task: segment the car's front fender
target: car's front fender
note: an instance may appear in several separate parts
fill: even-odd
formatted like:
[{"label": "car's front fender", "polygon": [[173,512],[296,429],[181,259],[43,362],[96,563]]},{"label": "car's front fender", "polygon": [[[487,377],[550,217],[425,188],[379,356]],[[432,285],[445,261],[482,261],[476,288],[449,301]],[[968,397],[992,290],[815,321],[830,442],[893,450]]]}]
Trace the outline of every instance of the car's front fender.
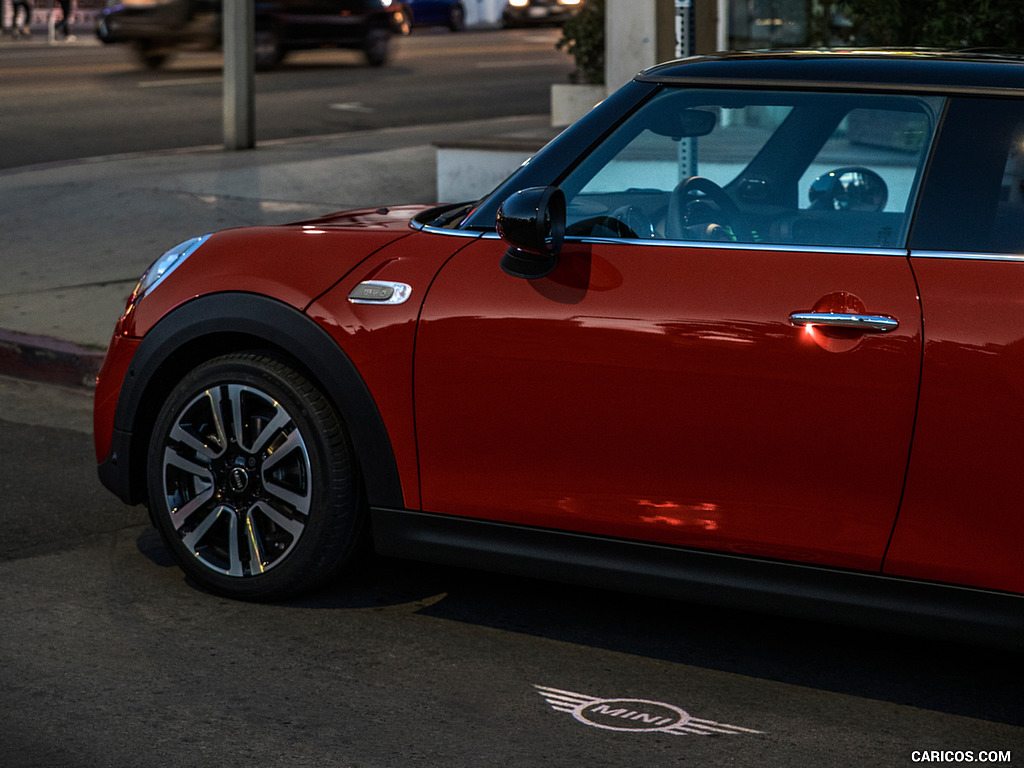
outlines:
[{"label": "car's front fender", "polygon": [[109,359],[97,385],[97,403],[109,400],[119,388],[112,419],[106,426],[97,421],[97,450],[100,455],[99,475],[104,485],[127,503],[140,503],[146,500],[145,462],[151,428],[163,400],[180,378],[201,362],[221,354],[250,349],[264,350],[286,356],[308,374],[333,402],[347,426],[358,456],[370,504],[402,508],[404,499],[392,447],[377,405],[354,364],[336,342],[308,316],[279,300],[248,293],[216,293],[194,299],[164,316],[136,346],[130,345],[123,361]]}]

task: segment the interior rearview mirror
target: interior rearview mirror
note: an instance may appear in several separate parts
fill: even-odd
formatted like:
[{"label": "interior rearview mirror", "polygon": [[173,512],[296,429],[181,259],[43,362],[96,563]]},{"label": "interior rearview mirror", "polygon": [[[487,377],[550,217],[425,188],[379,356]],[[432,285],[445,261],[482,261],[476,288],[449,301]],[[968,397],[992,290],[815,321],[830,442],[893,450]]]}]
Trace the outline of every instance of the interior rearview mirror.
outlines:
[{"label": "interior rearview mirror", "polygon": [[713,112],[701,109],[689,108],[680,110],[663,110],[650,115],[647,127],[656,134],[676,139],[705,136],[713,131],[717,123],[717,115]]}]

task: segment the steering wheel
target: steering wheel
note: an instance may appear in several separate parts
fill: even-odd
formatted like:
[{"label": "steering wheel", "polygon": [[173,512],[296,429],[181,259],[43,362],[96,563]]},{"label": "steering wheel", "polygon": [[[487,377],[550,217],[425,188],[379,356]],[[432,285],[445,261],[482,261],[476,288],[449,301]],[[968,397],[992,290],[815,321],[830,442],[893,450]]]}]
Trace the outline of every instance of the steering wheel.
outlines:
[{"label": "steering wheel", "polygon": [[624,205],[612,212],[611,217],[620,221],[632,232],[631,238],[651,239],[655,237],[655,229],[653,221],[643,209],[635,205]]},{"label": "steering wheel", "polygon": [[614,215],[602,215],[583,219],[567,226],[566,234],[572,236],[629,239],[637,239],[637,233],[624,221]]},{"label": "steering wheel", "polygon": [[[665,234],[671,239],[685,240],[694,239],[695,229],[701,240],[730,240],[734,238],[739,241],[749,242],[753,240],[751,230],[743,222],[739,208],[721,187],[709,179],[699,176],[691,176],[681,181],[670,194]],[[732,228],[731,238],[726,227]]]}]

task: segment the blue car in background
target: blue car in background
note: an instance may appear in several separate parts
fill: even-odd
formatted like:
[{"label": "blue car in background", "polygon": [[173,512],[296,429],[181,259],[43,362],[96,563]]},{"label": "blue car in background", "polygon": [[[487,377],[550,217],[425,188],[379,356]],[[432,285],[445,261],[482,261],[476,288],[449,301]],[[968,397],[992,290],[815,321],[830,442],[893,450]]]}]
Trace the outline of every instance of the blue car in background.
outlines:
[{"label": "blue car in background", "polygon": [[459,31],[465,28],[465,10],[461,0],[404,0],[404,4],[408,21],[410,26],[446,26],[453,31]]}]

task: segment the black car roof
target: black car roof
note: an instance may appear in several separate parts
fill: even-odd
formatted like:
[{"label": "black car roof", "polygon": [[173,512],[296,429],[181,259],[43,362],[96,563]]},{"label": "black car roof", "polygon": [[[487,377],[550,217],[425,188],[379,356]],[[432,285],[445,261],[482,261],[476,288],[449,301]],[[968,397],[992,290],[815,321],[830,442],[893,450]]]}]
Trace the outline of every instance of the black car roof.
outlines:
[{"label": "black car roof", "polygon": [[752,51],[693,57],[656,66],[641,73],[635,79],[646,82],[729,87],[843,89],[954,93],[963,92],[981,95],[1024,95],[1024,57],[1008,54],[923,50],[893,50],[874,50]]}]

